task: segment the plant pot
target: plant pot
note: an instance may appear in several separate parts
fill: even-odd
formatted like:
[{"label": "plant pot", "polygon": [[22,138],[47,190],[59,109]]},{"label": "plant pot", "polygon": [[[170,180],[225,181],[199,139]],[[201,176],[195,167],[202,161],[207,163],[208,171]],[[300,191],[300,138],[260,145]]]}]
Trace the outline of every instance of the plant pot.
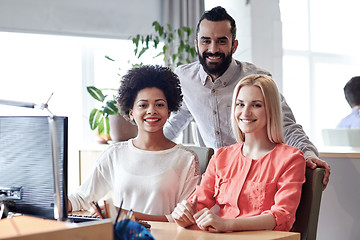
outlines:
[{"label": "plant pot", "polygon": [[110,135],[111,140],[114,142],[126,141],[131,138],[133,138],[137,136],[137,126],[132,124],[132,123],[120,115],[109,115]]},{"label": "plant pot", "polygon": [[107,144],[108,141],[111,140],[110,137],[110,135],[105,133],[99,134],[98,129],[97,127],[94,131],[95,134],[97,138],[97,142],[101,144]]}]

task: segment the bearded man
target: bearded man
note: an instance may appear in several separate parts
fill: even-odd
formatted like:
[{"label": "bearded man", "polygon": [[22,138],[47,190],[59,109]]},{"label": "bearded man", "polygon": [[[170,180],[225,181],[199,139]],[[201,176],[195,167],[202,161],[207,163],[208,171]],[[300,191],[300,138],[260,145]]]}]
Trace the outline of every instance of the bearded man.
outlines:
[{"label": "bearded man", "polygon": [[[238,44],[238,40],[236,40],[236,27],[235,20],[221,7],[217,7],[205,12],[200,19],[197,26],[196,33],[195,46],[198,54],[199,60],[189,64],[182,65],[175,69],[175,73],[179,76],[183,94],[183,104],[179,111],[173,114],[169,119],[165,126],[164,131],[165,136],[171,140],[177,137],[186,127],[193,118],[196,122],[203,145],[215,149],[236,143],[236,139],[232,131],[230,118],[233,90],[238,81],[244,77],[251,74],[261,74],[272,75],[267,71],[259,68],[253,64],[236,60],[231,55],[236,51]],[[287,144],[298,148],[303,152],[307,162],[307,166],[311,168],[322,167],[325,169],[324,190],[329,180],[330,170],[329,165],[324,161],[318,158],[318,152],[316,148],[305,133],[301,125],[297,124],[290,108],[287,104],[284,97],[280,95],[283,118],[283,127],[285,140]]]}]

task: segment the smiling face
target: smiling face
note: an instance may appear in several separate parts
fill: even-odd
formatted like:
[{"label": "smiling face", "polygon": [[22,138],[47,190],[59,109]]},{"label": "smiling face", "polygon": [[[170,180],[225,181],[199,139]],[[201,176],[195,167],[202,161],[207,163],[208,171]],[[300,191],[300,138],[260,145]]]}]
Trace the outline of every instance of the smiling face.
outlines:
[{"label": "smiling face", "polygon": [[130,119],[135,121],[138,127],[139,132],[154,132],[163,131],[163,127],[167,120],[170,115],[166,98],[162,90],[152,87],[154,88],[144,88],[138,92],[134,102],[133,107],[129,112]]},{"label": "smiling face", "polygon": [[267,118],[266,114],[264,97],[260,88],[256,86],[250,85],[252,86],[243,86],[240,90],[236,99],[236,104],[234,113],[238,126],[245,135],[251,133],[255,134],[259,133],[263,134],[266,133]]},{"label": "smiling face", "polygon": [[238,44],[237,39],[233,45],[232,41],[231,26],[230,22],[226,20],[222,21],[210,21],[205,19],[200,22],[199,30],[195,44],[199,56],[199,60],[202,65],[207,73],[210,74],[213,79],[215,79],[223,74],[229,66],[232,60],[232,55],[235,51]]}]

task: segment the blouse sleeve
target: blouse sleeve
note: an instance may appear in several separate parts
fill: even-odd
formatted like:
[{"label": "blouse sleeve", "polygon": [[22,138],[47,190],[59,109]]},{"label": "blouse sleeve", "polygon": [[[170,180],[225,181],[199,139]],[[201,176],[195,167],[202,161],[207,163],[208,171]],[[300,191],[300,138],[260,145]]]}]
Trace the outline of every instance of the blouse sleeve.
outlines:
[{"label": "blouse sleeve", "polygon": [[195,192],[188,198],[188,202],[192,203],[193,196],[196,194],[198,197],[198,202],[197,206],[198,210],[205,208],[211,209],[215,204],[216,202],[214,195],[215,197],[215,190],[216,168],[216,160],[218,157],[218,152],[222,150],[218,150],[213,156],[210,160],[206,170],[201,179],[200,185],[197,186]]},{"label": "blouse sleeve", "polygon": [[107,176],[110,176],[109,153],[108,155],[106,152],[100,156],[92,170],[87,177],[82,185],[72,194],[68,198],[72,205],[72,210],[75,211],[83,209],[90,209],[90,202],[97,201],[103,197],[111,190],[111,186],[109,180]]},{"label": "blouse sleeve", "polygon": [[284,170],[278,181],[277,186],[277,191],[274,198],[275,201],[273,206],[269,210],[262,213],[262,214],[269,213],[273,215],[275,219],[276,223],[274,230],[289,231],[295,221],[295,216],[298,205],[300,201],[301,195],[302,186],[305,181],[305,172],[306,166],[305,159],[302,153],[299,151],[289,158],[288,161],[284,161]]},{"label": "blouse sleeve", "polygon": [[180,202],[183,200],[188,198],[194,191],[197,185],[198,183],[199,185],[201,175],[200,174],[200,170],[199,161],[196,155],[192,155],[192,158],[191,165],[187,173],[185,182],[180,196],[179,201]]}]

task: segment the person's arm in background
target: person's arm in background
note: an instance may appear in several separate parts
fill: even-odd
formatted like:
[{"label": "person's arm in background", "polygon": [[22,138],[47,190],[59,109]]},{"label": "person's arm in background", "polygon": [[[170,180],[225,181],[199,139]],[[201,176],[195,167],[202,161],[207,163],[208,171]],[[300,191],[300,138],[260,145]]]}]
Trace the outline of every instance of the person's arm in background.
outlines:
[{"label": "person's arm in background", "polygon": [[317,149],[314,145],[309,139],[303,129],[301,125],[297,124],[294,116],[284,97],[280,95],[283,118],[284,130],[284,135],[286,144],[296,147],[301,150],[304,154],[306,160],[306,164],[308,168],[314,169],[318,166],[324,168],[325,172],[325,175],[323,180],[324,188],[325,189],[329,181],[330,171],[330,166],[324,161],[318,158],[318,153]]},{"label": "person's arm in background", "polygon": [[171,114],[170,118],[169,118],[164,126],[164,133],[165,137],[171,140],[173,140],[180,135],[181,132],[187,127],[189,123],[193,118],[184,101],[183,101],[179,111],[176,112]]}]

